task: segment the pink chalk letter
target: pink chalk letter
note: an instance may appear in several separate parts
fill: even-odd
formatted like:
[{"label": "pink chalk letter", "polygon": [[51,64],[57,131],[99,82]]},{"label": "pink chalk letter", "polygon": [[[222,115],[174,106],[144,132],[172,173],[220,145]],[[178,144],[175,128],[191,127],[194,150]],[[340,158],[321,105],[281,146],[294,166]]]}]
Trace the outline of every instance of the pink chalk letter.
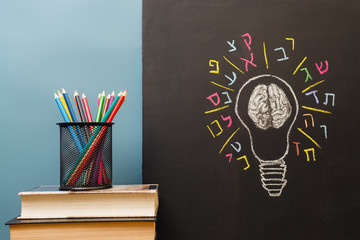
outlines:
[{"label": "pink chalk letter", "polygon": [[229,163],[230,163],[232,158],[232,154],[228,154],[224,156],[229,157]]},{"label": "pink chalk letter", "polygon": [[[247,33],[241,36],[245,39],[244,40],[244,41],[246,45],[250,52],[251,50],[251,46],[250,48],[251,42],[251,37],[249,33]],[[248,42],[245,38],[246,37],[248,38]]]},{"label": "pink chalk letter", "polygon": [[317,69],[321,75],[328,71],[328,62],[329,61],[325,60],[325,66],[326,64],[325,70],[320,70],[324,67],[323,66],[322,62],[320,62],[320,66],[319,67],[317,63],[315,63],[315,64],[317,68]]},{"label": "pink chalk letter", "polygon": [[229,121],[228,125],[227,126],[228,128],[231,127],[232,123],[232,120],[230,114],[229,116],[224,118],[224,117],[225,116],[221,115],[223,121]]},{"label": "pink chalk letter", "polygon": [[[207,97],[208,101],[209,99],[216,107],[220,102],[220,98],[217,92]],[[213,100],[214,96],[216,98],[215,101]]]},{"label": "pink chalk letter", "polygon": [[250,61],[246,59],[242,58],[240,59],[246,62],[245,67],[247,73],[248,70],[248,63],[249,63],[255,67],[257,67],[257,65],[253,63],[253,53],[249,54],[251,55],[251,60]]}]

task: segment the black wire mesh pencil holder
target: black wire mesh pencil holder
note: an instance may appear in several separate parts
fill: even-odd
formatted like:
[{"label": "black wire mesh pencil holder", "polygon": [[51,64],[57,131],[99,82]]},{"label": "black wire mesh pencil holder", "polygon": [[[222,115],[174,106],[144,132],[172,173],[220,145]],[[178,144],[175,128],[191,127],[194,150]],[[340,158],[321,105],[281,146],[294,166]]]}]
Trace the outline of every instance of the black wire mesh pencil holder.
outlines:
[{"label": "black wire mesh pencil holder", "polygon": [[72,122],[68,123],[57,123],[60,128],[60,190],[87,190],[107,188],[112,187],[112,127],[113,123],[107,123],[93,122],[89,123],[77,122]]}]

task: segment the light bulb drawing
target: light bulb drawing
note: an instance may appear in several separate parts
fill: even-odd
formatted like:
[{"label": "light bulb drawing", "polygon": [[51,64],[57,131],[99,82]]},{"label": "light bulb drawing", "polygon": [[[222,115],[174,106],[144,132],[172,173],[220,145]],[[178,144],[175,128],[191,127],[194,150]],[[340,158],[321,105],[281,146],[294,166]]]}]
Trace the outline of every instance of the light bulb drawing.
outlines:
[{"label": "light bulb drawing", "polygon": [[[319,151],[323,151],[322,145],[327,143],[331,129],[327,123],[328,115],[332,117],[336,94],[326,86],[329,67],[329,61],[325,59],[317,60],[295,51],[295,38],[287,37],[276,43],[272,42],[266,43],[266,39],[253,41],[251,34],[245,33],[224,42],[225,49],[221,55],[213,56],[209,59],[207,73],[210,78],[208,82],[210,91],[204,98],[207,104],[204,110],[207,122],[205,128],[210,139],[218,144],[218,157],[240,171],[252,172],[254,167],[255,174],[260,171],[260,190],[265,189],[264,194],[271,197],[280,197],[283,193],[284,186],[291,187],[286,178],[290,178],[294,159],[302,159],[305,164],[318,164]],[[296,121],[300,117],[304,121]]]},{"label": "light bulb drawing", "polygon": [[[237,95],[235,106],[235,111],[236,115],[242,124],[248,131],[250,139],[251,149],[255,157],[260,162],[260,173],[262,185],[268,192],[269,196],[275,197],[280,196],[287,182],[286,178],[286,167],[285,158],[289,150],[289,136],[297,116],[299,107],[296,96],[290,85],[279,77],[268,74],[264,74],[249,79],[240,89]],[[248,102],[248,104],[239,105],[239,102]]]}]

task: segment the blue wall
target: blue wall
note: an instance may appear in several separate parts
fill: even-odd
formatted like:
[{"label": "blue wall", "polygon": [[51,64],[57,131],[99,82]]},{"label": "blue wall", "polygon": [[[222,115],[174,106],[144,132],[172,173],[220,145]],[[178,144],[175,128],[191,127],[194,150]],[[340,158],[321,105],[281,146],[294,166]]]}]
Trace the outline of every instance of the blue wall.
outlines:
[{"label": "blue wall", "polygon": [[1,132],[0,145],[1,150],[0,165],[1,192],[0,203],[0,239],[9,239],[9,228],[3,224],[20,213],[20,198],[17,193],[39,185],[50,185],[59,184],[59,130],[56,123],[63,121],[55,103],[53,93],[58,89],[65,88],[72,96],[74,89],[87,95],[92,113],[96,112],[97,94],[103,90],[107,92],[128,89],[128,98],[114,120],[113,139],[113,184],[123,184],[142,183],[142,101],[141,24],[142,0],[136,0],[76,0],[61,0],[56,1],[44,0],[10,0],[6,1],[0,0],[0,80],[1,84],[0,99]]}]

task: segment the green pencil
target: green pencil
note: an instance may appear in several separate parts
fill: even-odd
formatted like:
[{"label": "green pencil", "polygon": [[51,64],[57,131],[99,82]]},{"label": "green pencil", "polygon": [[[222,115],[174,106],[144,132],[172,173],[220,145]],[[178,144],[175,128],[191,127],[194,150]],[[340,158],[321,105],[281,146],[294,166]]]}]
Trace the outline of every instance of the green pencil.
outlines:
[{"label": "green pencil", "polygon": [[100,122],[101,118],[101,115],[102,113],[105,100],[105,91],[103,91],[101,97],[100,96],[100,101],[97,112],[96,119],[95,121],[98,122]]}]

